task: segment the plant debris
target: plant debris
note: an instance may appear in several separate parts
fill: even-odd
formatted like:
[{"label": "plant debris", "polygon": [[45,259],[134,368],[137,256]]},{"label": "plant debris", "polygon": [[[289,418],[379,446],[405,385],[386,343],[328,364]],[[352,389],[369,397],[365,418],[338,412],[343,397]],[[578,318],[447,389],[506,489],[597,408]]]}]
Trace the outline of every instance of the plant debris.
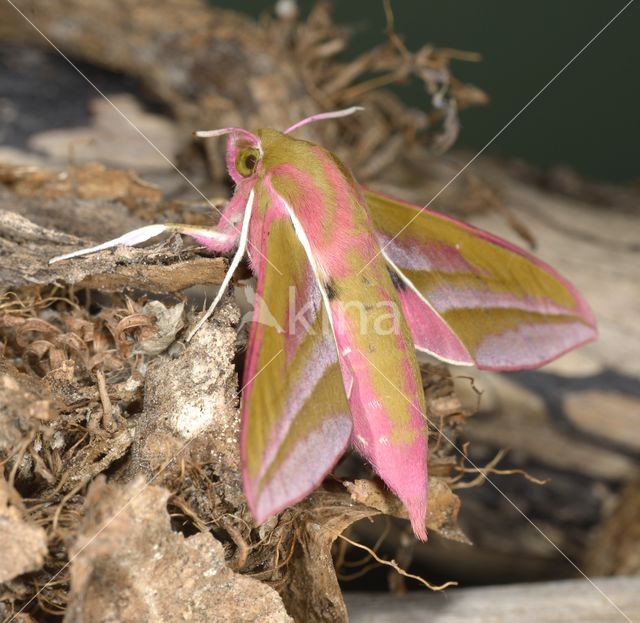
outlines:
[{"label": "plant debris", "polygon": [[22,502],[20,498],[5,480],[0,480],[0,541],[3,545],[3,554],[0,560],[0,584],[9,581],[22,574],[39,569],[42,565],[47,552],[47,544],[46,533],[41,527],[34,525],[23,519]]}]

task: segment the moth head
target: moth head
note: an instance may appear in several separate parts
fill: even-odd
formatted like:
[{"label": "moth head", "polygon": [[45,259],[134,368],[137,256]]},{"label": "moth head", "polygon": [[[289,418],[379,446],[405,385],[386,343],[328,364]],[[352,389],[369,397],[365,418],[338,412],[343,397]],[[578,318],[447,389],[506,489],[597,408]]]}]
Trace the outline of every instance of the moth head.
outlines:
[{"label": "moth head", "polygon": [[254,134],[246,130],[239,128],[224,128],[222,129],[196,132],[194,136],[205,138],[228,135],[226,158],[227,169],[229,174],[236,184],[241,181],[251,177],[255,174],[262,159],[263,154],[260,139]]},{"label": "moth head", "polygon": [[260,139],[255,135],[245,130],[236,130],[230,133],[227,145],[226,161],[228,173],[236,184],[241,181],[252,177],[256,172],[262,159],[263,154]]},{"label": "moth head", "polygon": [[[215,130],[194,132],[196,137],[207,138],[228,135],[226,161],[229,174],[236,184],[255,175],[259,169],[263,158],[263,151],[260,138],[251,132],[240,128],[231,127]],[[363,108],[355,106],[350,108],[342,110],[316,114],[306,118],[289,127],[283,134],[287,135],[300,128],[317,121],[338,118],[350,115]]]}]

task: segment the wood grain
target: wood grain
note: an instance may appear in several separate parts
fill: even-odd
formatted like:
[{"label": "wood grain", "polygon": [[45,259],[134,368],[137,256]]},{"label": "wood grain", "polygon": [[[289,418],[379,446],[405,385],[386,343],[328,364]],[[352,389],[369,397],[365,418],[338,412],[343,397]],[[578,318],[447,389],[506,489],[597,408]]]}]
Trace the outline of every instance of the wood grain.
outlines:
[{"label": "wood grain", "polygon": [[370,593],[345,593],[351,623],[577,623],[622,623],[640,620],[640,578],[596,578],[593,582],[611,601],[585,580],[572,580],[556,582],[478,588],[454,589],[441,593],[413,592],[402,597]]}]

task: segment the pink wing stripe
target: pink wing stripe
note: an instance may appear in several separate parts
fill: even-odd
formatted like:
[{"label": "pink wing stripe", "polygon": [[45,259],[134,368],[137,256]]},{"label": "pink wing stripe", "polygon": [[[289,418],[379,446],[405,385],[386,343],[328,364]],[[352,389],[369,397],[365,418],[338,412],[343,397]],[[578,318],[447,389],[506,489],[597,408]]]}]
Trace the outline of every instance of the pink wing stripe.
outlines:
[{"label": "pink wing stripe", "polygon": [[[252,512],[257,522],[261,523],[271,516],[302,499],[318,486],[330,471],[335,463],[335,458],[343,454],[347,446],[351,431],[351,419],[348,414],[338,414],[332,418],[327,418],[319,429],[314,430],[305,438],[297,442],[294,448],[271,477],[258,496],[251,494],[253,499]],[[327,469],[327,457],[330,457],[331,464]],[[249,497],[249,489],[245,490]],[[245,480],[245,486],[250,484]]]},{"label": "pink wing stripe", "polygon": [[563,354],[593,340],[593,329],[578,322],[553,325],[523,324],[516,329],[508,331],[498,335],[491,335],[484,338],[476,350],[476,356],[477,366],[482,369],[505,371],[512,371],[538,367],[552,361]]},{"label": "pink wing stripe", "polygon": [[559,305],[548,299],[537,298],[528,296],[520,296],[505,292],[493,292],[487,289],[459,288],[455,289],[445,287],[429,290],[429,302],[441,313],[457,309],[487,308],[494,309],[514,309],[551,315],[565,315],[571,311],[565,307]]},{"label": "pink wing stripe", "polygon": [[418,271],[436,271],[446,273],[474,273],[478,271],[465,260],[461,253],[456,248],[437,240],[431,240],[428,246],[417,240],[413,240],[406,233],[394,240],[388,235],[378,232],[378,238],[385,255],[389,256],[397,265],[407,269]]},{"label": "pink wing stripe", "polygon": [[[596,327],[596,321],[592,311],[584,299],[572,284],[552,267],[519,247],[497,236],[464,222],[432,210],[425,209],[382,193],[374,193],[393,202],[407,207],[418,213],[420,213],[435,219],[450,223],[456,227],[473,235],[519,255],[525,258],[553,276],[570,292],[577,304],[577,309],[572,311],[579,314],[587,324]],[[395,253],[405,253],[400,244],[394,244],[404,240],[400,237],[388,246],[384,247],[384,236],[382,236],[383,251],[393,259]],[[432,270],[439,270],[446,271],[449,264],[446,262],[439,266],[433,266]],[[455,253],[454,249],[449,247],[451,253]],[[402,266],[402,262],[397,265]]]},{"label": "pink wing stripe", "polygon": [[538,367],[552,361],[563,354],[593,340],[593,329],[579,322],[570,322],[554,325],[525,324],[501,334],[487,336],[480,343],[475,352],[475,360],[471,357],[455,334],[433,309],[411,290],[407,289],[399,292],[404,314],[410,328],[416,347],[442,360],[455,365],[474,365],[482,369],[506,371]]},{"label": "pink wing stripe", "polygon": [[457,365],[474,365],[474,361],[457,336],[434,310],[421,299],[414,291],[408,287],[398,292],[405,318],[409,326],[416,347],[431,354],[444,361]]},{"label": "pink wing stripe", "polygon": [[301,382],[299,386],[291,395],[286,404],[284,411],[272,432],[267,445],[258,479],[262,478],[268,470],[272,462],[276,458],[279,448],[284,441],[295,419],[300,413],[306,402],[311,395],[328,367],[338,361],[333,341],[323,340],[317,344],[310,356],[300,376]]}]

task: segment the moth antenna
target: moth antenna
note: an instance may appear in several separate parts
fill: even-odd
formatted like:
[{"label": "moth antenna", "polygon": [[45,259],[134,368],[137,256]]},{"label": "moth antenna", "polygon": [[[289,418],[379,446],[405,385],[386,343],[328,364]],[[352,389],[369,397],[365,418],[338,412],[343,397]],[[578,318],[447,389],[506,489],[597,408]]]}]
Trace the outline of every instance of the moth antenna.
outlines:
[{"label": "moth antenna", "polygon": [[244,129],[235,127],[230,127],[214,130],[202,130],[193,132],[193,136],[200,138],[208,138],[221,136],[229,134],[238,134],[243,136],[252,142],[258,142],[258,138],[252,133]]},{"label": "moth antenna", "polygon": [[339,118],[352,115],[357,112],[364,110],[364,107],[358,106],[352,106],[350,108],[322,113],[310,116],[296,123],[287,129],[283,134],[288,134],[308,124],[323,120]]}]

